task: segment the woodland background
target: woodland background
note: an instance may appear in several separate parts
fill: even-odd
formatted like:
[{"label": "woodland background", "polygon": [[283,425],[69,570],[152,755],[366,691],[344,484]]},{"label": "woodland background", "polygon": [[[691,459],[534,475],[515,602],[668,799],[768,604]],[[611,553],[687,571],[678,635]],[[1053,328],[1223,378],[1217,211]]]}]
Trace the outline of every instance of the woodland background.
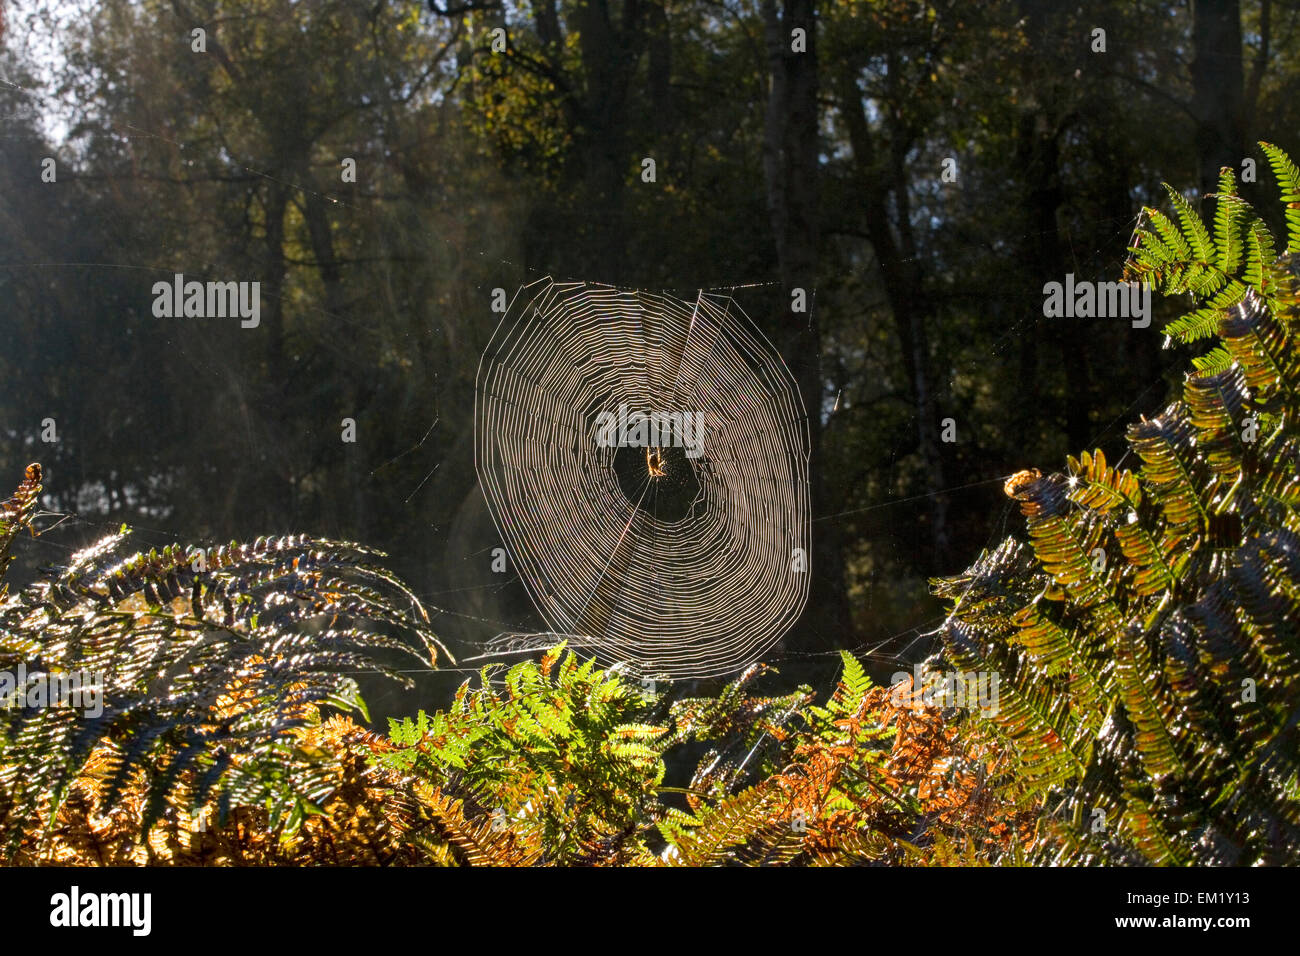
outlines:
[{"label": "woodland background", "polygon": [[[34,458],[44,463],[47,509],[78,515],[17,554],[27,574],[128,521],[143,543],[215,542],[297,530],[363,542],[389,552],[389,565],[441,613],[434,628],[458,652],[520,623],[538,628],[521,585],[490,572],[495,535],[474,477],[471,408],[477,359],[496,323],[490,295],[545,275],[678,292],[727,286],[788,360],[813,414],[815,501],[815,523],[814,596],[804,623],[784,641],[782,670],[826,686],[843,665],[835,647],[876,648],[883,674],[931,649],[915,639],[940,613],[926,580],[958,571],[1000,537],[1009,513],[1000,482],[1018,467],[1052,467],[1084,447],[1122,457],[1125,425],[1166,403],[1186,357],[1162,348],[1163,302],[1148,330],[1120,321],[1043,319],[1042,284],[1065,277],[1117,280],[1140,207],[1163,202],[1162,180],[1195,195],[1213,191],[1220,165],[1238,170],[1260,137],[1300,155],[1300,7],[1291,2],[1015,2],[600,0],[520,3],[147,0],[6,4],[4,8],[0,153],[0,474],[15,476]],[[236,320],[154,319],[151,286],[179,271],[188,278],[261,281],[262,327],[244,331]],[[1271,217],[1277,191],[1263,171],[1240,192]],[[815,289],[812,318],[789,313],[791,287]],[[787,56],[789,31],[814,21],[807,53]],[[207,54],[191,53],[191,29],[207,28]],[[57,184],[40,181],[44,156],[58,160]],[[342,158],[357,159],[357,183],[340,182]],[[508,50],[491,53],[490,30],[506,27]],[[357,420],[357,443],[340,441],[342,418]],[[641,182],[642,158],[656,159],[657,183]],[[941,442],[941,420],[956,420],[958,442]],[[940,181],[943,159],[957,160],[957,182]],[[41,442],[43,419],[56,420],[58,442]],[[1092,52],[1096,27],[1105,29],[1105,53]]]}]

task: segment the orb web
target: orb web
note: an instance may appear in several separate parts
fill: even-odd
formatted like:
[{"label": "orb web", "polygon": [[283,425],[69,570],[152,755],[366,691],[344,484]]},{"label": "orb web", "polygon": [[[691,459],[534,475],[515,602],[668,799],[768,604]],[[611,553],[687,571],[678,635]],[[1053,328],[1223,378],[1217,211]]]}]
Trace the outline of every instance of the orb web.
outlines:
[{"label": "orb web", "polygon": [[675,678],[725,675],[753,662],[793,625],[807,601],[810,522],[807,418],[796,382],[770,343],[730,297],[701,292],[693,303],[657,293],[545,279],[520,290],[487,345],[476,376],[475,459],[478,477],[498,532],[538,612],[557,635],[565,635],[606,664],[623,663],[639,672]]}]

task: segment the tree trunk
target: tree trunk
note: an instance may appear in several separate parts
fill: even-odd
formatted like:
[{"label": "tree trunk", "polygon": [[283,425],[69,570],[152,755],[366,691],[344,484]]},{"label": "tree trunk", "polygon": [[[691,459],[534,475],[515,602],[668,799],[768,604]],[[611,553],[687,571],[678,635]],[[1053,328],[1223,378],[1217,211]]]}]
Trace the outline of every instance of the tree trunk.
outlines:
[{"label": "tree trunk", "polygon": [[[325,295],[326,309],[336,321],[343,322],[346,307],[342,289],[342,274],[340,265],[337,259],[326,199],[316,187],[316,183],[305,166],[299,172],[300,182],[311,184],[302,191],[304,213],[317,270],[320,274]],[[344,325],[340,330],[347,339],[352,337],[351,327]]]},{"label": "tree trunk", "polygon": [[1195,0],[1193,7],[1193,35],[1194,57],[1191,69],[1193,84],[1193,111],[1196,121],[1195,139],[1202,193],[1212,193],[1216,190],[1219,170],[1224,165],[1237,170],[1246,154],[1242,44],[1239,0]]},{"label": "tree trunk", "polygon": [[[1019,117],[1016,135],[1017,166],[1023,170],[1027,189],[1028,228],[1023,255],[1036,282],[1064,281],[1069,268],[1066,243],[1061,236],[1059,213],[1066,197],[1062,179],[1060,140],[1065,131],[1069,106],[1055,97],[1046,97],[1040,102],[1026,107]],[[1058,414],[1063,423],[1068,447],[1073,451],[1083,450],[1093,439],[1090,410],[1094,405],[1088,328],[1077,319],[1063,318],[1048,326],[1050,337],[1060,349],[1065,388]],[[1056,10],[1043,2],[1023,2],[1020,7],[1025,21],[1024,32],[1032,49],[1050,49],[1049,15]],[[1046,80],[1043,69],[1052,70],[1052,62],[1025,57],[1021,81],[1030,89],[1055,89]],[[1028,435],[1044,412],[1041,402],[1024,402],[1016,425]],[[1022,394],[1039,394],[1036,383],[1022,382],[1016,386]],[[1078,279],[1091,281],[1094,277],[1079,275]]]},{"label": "tree trunk", "polygon": [[594,223],[587,255],[599,280],[617,284],[623,279],[627,261],[624,234],[624,202],[630,169],[628,104],[630,87],[646,43],[645,6],[638,0],[625,0],[618,24],[613,21],[608,0],[584,0],[572,10],[573,26],[577,32],[585,92],[581,113],[582,133],[579,141],[585,182],[592,208],[600,210],[600,218]]},{"label": "tree trunk", "polygon": [[[845,64],[839,74],[841,111],[847,127],[865,215],[867,236],[875,252],[894,325],[913,406],[917,452],[926,466],[932,493],[947,487],[941,445],[941,417],[934,392],[928,331],[934,308],[925,291],[910,214],[909,181],[905,160],[911,141],[903,130],[893,130],[888,157],[879,156],[863,107],[852,64]],[[918,563],[926,573],[943,571],[950,544],[947,517],[949,504],[947,496],[938,492],[928,497],[930,556]],[[888,199],[893,193],[898,221],[897,238],[890,223]]]},{"label": "tree trunk", "polygon": [[[813,514],[829,512],[821,466],[822,373],[820,331],[813,298],[818,263],[817,192],[819,157],[818,68],[816,54],[816,0],[784,0],[779,12],[776,0],[762,0],[770,86],[766,112],[763,160],[769,218],[777,255],[783,308],[777,321],[776,344],[789,365],[801,391],[808,415],[810,447],[810,482]],[[811,619],[805,622],[813,630],[840,640],[852,629],[844,587],[843,559],[837,530],[832,523],[818,527],[812,543]],[[793,289],[805,289],[809,311],[805,314],[788,311]],[[806,45],[802,52],[793,51],[793,30],[802,28]]]},{"label": "tree trunk", "polygon": [[265,212],[265,248],[266,258],[262,282],[266,292],[267,310],[265,321],[267,332],[267,362],[272,376],[281,374],[284,362],[283,288],[286,272],[284,253],[284,221],[288,200],[289,187],[278,181],[272,180],[268,184]]}]

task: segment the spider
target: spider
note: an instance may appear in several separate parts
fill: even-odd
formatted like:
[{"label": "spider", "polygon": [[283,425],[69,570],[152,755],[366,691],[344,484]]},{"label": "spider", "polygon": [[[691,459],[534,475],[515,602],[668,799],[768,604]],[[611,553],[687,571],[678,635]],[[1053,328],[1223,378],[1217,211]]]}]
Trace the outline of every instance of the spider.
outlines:
[{"label": "spider", "polygon": [[1015,499],[1023,489],[1041,477],[1041,472],[1035,468],[1018,471],[1004,483],[1004,495]]},{"label": "spider", "polygon": [[666,477],[667,472],[664,466],[665,464],[664,457],[660,449],[651,449],[647,446],[646,455],[648,473],[651,478],[657,478]]}]

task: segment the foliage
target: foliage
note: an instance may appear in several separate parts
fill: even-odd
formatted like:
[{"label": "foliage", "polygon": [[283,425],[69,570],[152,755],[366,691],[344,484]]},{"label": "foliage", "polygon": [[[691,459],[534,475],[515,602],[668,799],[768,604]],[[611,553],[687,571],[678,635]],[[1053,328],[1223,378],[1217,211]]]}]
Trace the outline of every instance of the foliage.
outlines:
[{"label": "foliage", "polygon": [[414,775],[423,782],[430,827],[417,835],[438,862],[532,862],[564,864],[643,860],[645,853],[637,835],[651,823],[649,802],[664,773],[661,740],[667,730],[646,720],[641,692],[589,662],[581,664],[561,647],[549,651],[541,661],[483,669],[477,690],[463,683],[447,711],[391,723],[394,749],[382,758],[385,765]]},{"label": "foliage", "polygon": [[[66,4],[24,3],[9,11],[0,88],[0,165],[30,171],[57,156],[57,184],[17,174],[0,198],[0,286],[13,327],[0,354],[0,471],[26,464],[33,425],[58,412],[60,441],[43,446],[54,508],[196,536],[252,537],[269,529],[307,528],[380,546],[418,592],[446,592],[455,612],[439,622],[444,641],[480,641],[479,619],[518,620],[524,596],[494,587],[468,542],[491,526],[478,507],[467,415],[477,357],[491,330],[489,296],[545,274],[645,288],[729,288],[770,334],[789,329],[790,293],[779,282],[764,180],[770,88],[763,5],[708,2],[465,4],[358,4],[332,0],[101,0],[71,18]],[[1160,178],[1183,182],[1207,139],[1195,130],[1188,63],[1231,66],[1231,57],[1198,55],[1194,5],[1166,0],[1087,7],[1024,1],[843,0],[820,4],[813,42],[819,85],[818,269],[810,314],[823,345],[786,356],[797,367],[817,356],[826,387],[805,404],[830,409],[819,455],[828,511],[849,512],[818,535],[841,534],[857,641],[876,643],[938,612],[923,583],[987,542],[991,486],[930,495],[1000,471],[1017,456],[1052,462],[1080,448],[1166,370],[1158,338],[1129,336],[1119,322],[1043,327],[1028,304],[1046,278],[1102,274],[1131,225],[1134,201],[1156,206]],[[1297,130],[1295,4],[1242,4],[1242,56],[1255,66],[1240,111],[1248,128]],[[150,311],[150,286],[183,271],[191,279],[261,281],[262,324],[158,319]],[[927,395],[937,420],[965,407],[960,442],[938,446],[942,482],[921,445],[936,433],[916,417]],[[358,442],[340,448],[335,430],[343,416],[356,420]],[[1111,46],[1099,57],[1086,40],[1100,24]],[[373,705],[397,712],[386,688],[366,691]],[[209,53],[195,55],[190,31],[205,26]],[[642,159],[656,159],[657,182],[641,181]],[[356,181],[341,178],[343,160],[356,160]],[[495,28],[505,29],[505,50],[491,52]]]},{"label": "foliage", "polygon": [[[437,863],[452,865],[564,864],[569,865],[809,865],[990,859],[1026,839],[1031,815],[1012,805],[990,781],[1000,780],[1001,758],[991,738],[975,733],[961,740],[936,707],[924,703],[904,685],[896,691],[874,686],[856,659],[845,654],[842,680],[825,706],[814,705],[806,688],[778,698],[754,696],[749,687],[765,673],[756,666],[712,697],[679,699],[668,706],[621,675],[581,663],[561,646],[550,650],[540,662],[484,671],[480,689],[463,685],[449,711],[392,723],[391,744],[375,754],[379,767],[413,776],[417,810],[403,809],[394,822]],[[664,785],[666,758],[693,745],[706,747],[687,787]]]},{"label": "foliage", "polygon": [[[352,672],[373,671],[405,681],[380,655],[395,651],[428,663],[435,659],[438,646],[421,605],[403,584],[371,562],[376,553],[357,545],[297,535],[207,549],[180,546],[124,556],[125,528],[71,555],[66,566],[14,594],[0,590],[0,669],[5,675],[8,706],[0,716],[0,831],[6,856],[23,860],[57,859],[112,831],[115,859],[133,858],[163,818],[209,819],[221,827],[236,807],[252,811],[276,835],[291,834],[338,788],[341,753],[310,745],[324,707],[365,713]],[[34,464],[0,516],[0,563],[6,562],[16,538],[30,527],[40,489],[41,467]]]},{"label": "foliage", "polygon": [[[856,659],[844,653],[844,669],[837,687],[825,705],[812,705],[807,697],[792,721],[770,731],[780,744],[764,761],[766,774],[751,786],[721,792],[715,801],[693,800],[691,816],[671,816],[661,827],[672,841],[666,859],[677,865],[713,865],[721,863],[807,865],[975,863],[1014,853],[1026,839],[1034,817],[1007,798],[1017,787],[1002,776],[1003,757],[994,739],[977,731],[960,737],[944,711],[903,680],[888,689],[873,685]],[[716,760],[696,774],[696,785],[715,777]]]},{"label": "foliage", "polygon": [[[1129,278],[1149,281],[1166,294],[1191,292],[1195,308],[1166,329],[1183,342],[1213,334],[1218,344],[1185,378],[1180,399],[1128,429],[1129,446],[1141,465],[1132,471],[1110,464],[1100,451],[1069,459],[1067,474],[1038,475],[1007,488],[1027,520],[1028,541],[1009,538],[960,575],[937,582],[938,592],[953,603],[943,632],[946,658],[957,667],[1001,674],[1001,706],[996,716],[969,718],[994,728],[1014,749],[1014,772],[1049,808],[1032,851],[1035,858],[1060,863],[1254,864],[1294,861],[1300,853],[1299,745],[1295,716],[1300,705],[1300,500],[1297,329],[1300,313],[1291,254],[1275,257],[1273,239],[1259,217],[1234,195],[1231,171],[1223,171],[1213,231],[1171,190],[1177,221],[1149,209],[1128,263]],[[1289,204],[1297,193],[1295,169],[1281,152],[1263,143]],[[1289,244],[1300,239],[1288,209]]]},{"label": "foliage", "polygon": [[[1029,527],[938,588],[954,607],[944,630],[950,662],[1003,675],[1001,709],[990,721],[869,684],[851,659],[831,700],[753,688],[772,673],[758,667],[715,694],[671,702],[555,651],[539,664],[492,668],[446,710],[397,723],[386,740],[320,708],[361,710],[347,671],[384,669],[369,660],[398,630],[433,640],[410,593],[359,547],[294,536],[208,553],[199,572],[186,548],[123,559],[116,535],[0,603],[0,668],[106,671],[109,710],[94,720],[60,709],[7,713],[0,731],[0,824],[12,859],[78,862],[770,863],[1282,860],[1295,857],[1295,317],[1292,261],[1225,175],[1209,223],[1179,193],[1142,215],[1127,276],[1195,300],[1168,335],[1201,348],[1178,403],[1132,429],[1133,470],[1091,451],[1070,460],[1069,472],[1014,486]],[[435,15],[414,4],[103,0],[77,21],[5,51],[3,162],[24,171],[60,156],[58,185],[19,175],[0,199],[0,287],[16,320],[0,354],[5,389],[0,448],[13,464],[32,441],[21,425],[60,410],[61,441],[48,447],[61,510],[206,521],[238,536],[276,525],[363,529],[433,588],[464,598],[444,627],[515,616],[464,545],[485,529],[462,409],[473,402],[473,357],[488,334],[486,293],[547,271],[641,287],[726,285],[776,324],[790,317],[762,188],[771,81],[757,5],[545,3]],[[787,358],[821,363],[826,429],[818,452],[857,607],[857,639],[888,636],[930,614],[919,585],[939,561],[987,539],[987,508],[942,509],[964,476],[1000,471],[1011,454],[1048,458],[1076,448],[1163,372],[1156,337],[1132,337],[1124,325],[1041,327],[1023,295],[1048,276],[1098,271],[1136,196],[1154,205],[1159,175],[1180,176],[1207,138],[1191,126],[1185,63],[1207,61],[1189,4],[1107,5],[1108,54],[1084,44],[1096,17],[1072,4],[844,0],[819,11],[820,148],[816,306],[807,318],[824,345]],[[1257,58],[1240,114],[1279,130],[1296,129],[1295,54],[1285,45],[1300,9],[1244,9],[1245,45]],[[260,279],[266,306],[257,335],[233,323],[159,323],[149,312],[148,286],[183,269],[190,277]],[[37,474],[5,505],[0,527],[0,576],[36,506]],[[1278,147],[1264,146],[1296,254],[1300,175]],[[975,440],[935,447],[932,417],[970,407]],[[339,452],[332,423],[355,416],[360,441]],[[52,80],[21,48],[59,50]],[[210,56],[189,55],[193,24],[207,25]],[[94,441],[78,423],[99,422],[114,441]],[[340,158],[356,159],[359,178],[340,179]],[[507,27],[506,50],[490,52],[495,26]],[[638,175],[645,157],[658,161],[654,184]]]},{"label": "foliage", "polygon": [[[1289,271],[1280,267],[1274,238],[1262,218],[1238,195],[1233,171],[1226,167],[1221,170],[1211,231],[1181,193],[1165,186],[1178,222],[1156,209],[1144,207],[1125,272],[1128,280],[1146,282],[1165,295],[1191,294],[1195,307],[1164,327],[1167,334],[1185,343],[1218,336],[1224,311],[1243,302],[1252,291],[1262,298],[1270,313],[1285,312],[1294,299],[1294,283]],[[1277,146],[1260,143],[1278,181],[1283,200],[1289,251],[1300,251],[1300,172]],[[1195,360],[1196,369],[1204,374],[1222,371],[1235,361],[1230,348],[1219,347]]]},{"label": "foliage", "polygon": [[97,753],[73,782],[69,795],[45,829],[38,855],[33,848],[17,856],[18,862],[77,865],[411,865],[421,862],[422,854],[389,819],[408,796],[403,780],[377,772],[369,763],[375,749],[384,747],[384,741],[342,715],[320,720],[313,719],[287,733],[286,746],[292,749],[294,761],[313,768],[320,797],[296,826],[274,822],[265,806],[233,803],[223,822],[209,807],[196,808],[191,804],[192,786],[180,787],[160,819],[141,837],[147,791],[138,779],[110,806],[104,801],[104,758]]}]

